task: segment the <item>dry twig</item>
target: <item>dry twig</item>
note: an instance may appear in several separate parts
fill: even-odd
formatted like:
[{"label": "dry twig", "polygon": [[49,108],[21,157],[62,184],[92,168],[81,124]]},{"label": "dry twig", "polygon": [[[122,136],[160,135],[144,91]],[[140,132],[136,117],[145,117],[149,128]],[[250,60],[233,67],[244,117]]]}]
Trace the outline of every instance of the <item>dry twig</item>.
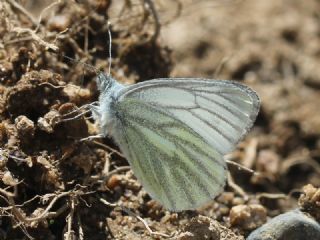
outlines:
[{"label": "dry twig", "polygon": [[106,176],[106,178],[110,178],[109,177],[120,172],[128,171],[132,168],[129,166],[121,166],[123,167],[118,167],[115,169],[109,172],[108,173]]},{"label": "dry twig", "polygon": [[240,164],[230,160],[226,160],[227,163],[231,165],[235,166],[239,169],[237,170],[242,170],[251,174],[255,175],[259,175],[259,173],[255,171]]},{"label": "dry twig", "polygon": [[[54,212],[50,212],[50,211],[58,200],[64,197],[73,195],[76,196],[80,196],[86,194],[87,194],[80,190],[75,190],[53,194],[45,195],[41,197],[43,199],[54,196],[53,198],[43,212],[37,216],[35,217],[28,217],[23,214],[21,208],[17,207],[21,205],[16,205],[14,199],[14,194],[6,191],[2,189],[0,189],[0,194],[2,194],[6,199],[9,205],[9,207],[7,207],[7,210],[11,209],[10,210],[12,214],[15,218],[19,222],[28,226],[35,222],[39,222],[44,220],[45,219],[55,217],[62,213],[63,211],[67,209],[67,204],[63,205],[59,210]],[[26,201],[29,202],[35,199],[35,197],[30,200]],[[40,196],[35,196],[38,197]]]},{"label": "dry twig", "polygon": [[294,157],[291,157],[284,161],[280,169],[280,173],[283,174],[287,173],[290,168],[297,165],[307,165],[311,166],[314,171],[319,175],[320,175],[320,165],[317,161],[312,158],[308,156],[298,156]]},{"label": "dry twig", "polygon": [[58,49],[59,48],[55,45],[47,42],[42,39],[37,35],[35,31],[31,30],[32,29],[18,27],[14,27],[12,30],[12,31],[17,33],[18,35],[22,34],[26,34],[26,33],[30,35],[32,39],[48,49],[53,49],[51,50],[57,51]]},{"label": "dry twig", "polygon": [[39,19],[38,20],[36,29],[33,31],[36,32],[39,30],[40,26],[43,16],[44,12],[45,12],[50,9],[56,5],[60,4],[61,2],[61,0],[58,0],[54,2],[49,5],[43,9],[42,10],[39,16]]},{"label": "dry twig", "polygon": [[71,240],[75,239],[75,233],[72,229],[73,217],[74,217],[75,207],[75,199],[73,198],[71,198],[70,205],[70,212],[67,217],[66,219],[67,223],[67,231],[64,235],[64,239],[67,240]]},{"label": "dry twig", "polygon": [[259,201],[261,198],[276,199],[286,199],[290,196],[280,193],[258,193],[257,195],[256,193],[256,197]]},{"label": "dry twig", "polygon": [[154,4],[152,0],[144,0],[146,7],[147,5],[150,11],[153,16],[154,20],[154,25],[155,27],[154,32],[151,38],[151,41],[155,41],[158,38],[160,31],[161,24],[160,23],[158,14]]},{"label": "dry twig", "polygon": [[21,12],[22,13],[29,19],[34,26],[37,26],[38,22],[37,21],[33,16],[32,14],[28,12],[25,8],[16,1],[14,0],[7,0],[10,5]]},{"label": "dry twig", "polygon": [[82,227],[81,220],[79,213],[77,213],[77,221],[79,226],[78,233],[79,240],[84,240],[84,232]]},{"label": "dry twig", "polygon": [[111,151],[111,153],[115,153],[122,158],[125,158],[125,156],[121,153],[115,149],[102,143],[96,141],[92,141],[92,143],[94,143],[96,145],[109,151]]},{"label": "dry twig", "polygon": [[228,171],[228,185],[236,192],[241,196],[243,197],[246,202],[249,198],[245,191],[238,185],[235,182],[231,174]]}]

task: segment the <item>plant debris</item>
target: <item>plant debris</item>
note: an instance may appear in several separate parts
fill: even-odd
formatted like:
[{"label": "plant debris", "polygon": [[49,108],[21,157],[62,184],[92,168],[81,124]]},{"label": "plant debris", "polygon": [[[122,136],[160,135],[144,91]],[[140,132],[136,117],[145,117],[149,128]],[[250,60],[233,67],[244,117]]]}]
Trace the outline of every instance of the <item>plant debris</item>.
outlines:
[{"label": "plant debris", "polygon": [[[270,219],[298,207],[303,214],[308,214],[319,221],[320,152],[319,77],[320,27],[319,16],[320,4],[317,0],[304,1],[239,1],[203,0],[199,1],[139,0],[27,1],[4,0],[0,2],[0,200],[0,239],[188,239],[243,239]],[[110,138],[83,142],[86,137],[98,134],[98,129],[87,110],[89,105],[97,101],[99,93],[94,80],[97,72],[108,69],[111,63],[111,75],[123,83],[133,83],[159,77],[197,77],[229,79],[243,82],[257,91],[262,101],[262,108],[254,127],[250,133],[227,158],[230,172],[225,192],[201,209],[176,213],[169,212],[147,194],[131,172],[128,163]],[[112,62],[108,61],[108,28],[112,34]]]}]

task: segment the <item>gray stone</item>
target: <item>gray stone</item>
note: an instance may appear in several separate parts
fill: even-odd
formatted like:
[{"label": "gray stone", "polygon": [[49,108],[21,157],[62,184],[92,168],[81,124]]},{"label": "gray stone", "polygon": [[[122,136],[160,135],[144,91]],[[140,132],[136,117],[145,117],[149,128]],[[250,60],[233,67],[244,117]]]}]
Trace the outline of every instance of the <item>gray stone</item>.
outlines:
[{"label": "gray stone", "polygon": [[301,212],[301,211],[297,209],[292,211],[285,213],[275,217],[265,224],[251,233],[246,240],[320,240],[320,224],[310,217]]}]

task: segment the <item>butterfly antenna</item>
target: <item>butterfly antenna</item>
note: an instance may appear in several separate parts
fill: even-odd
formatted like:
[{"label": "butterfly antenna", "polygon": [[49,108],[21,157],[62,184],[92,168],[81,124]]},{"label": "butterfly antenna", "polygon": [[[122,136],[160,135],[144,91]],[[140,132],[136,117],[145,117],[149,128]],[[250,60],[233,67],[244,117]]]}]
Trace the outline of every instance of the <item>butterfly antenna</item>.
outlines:
[{"label": "butterfly antenna", "polygon": [[112,37],[110,29],[111,24],[108,20],[108,27],[107,31],[108,31],[109,44],[108,63],[109,61],[108,72],[108,76],[111,76],[111,72],[112,58]]},{"label": "butterfly antenna", "polygon": [[78,60],[72,58],[61,54],[57,54],[68,60],[71,62],[73,62],[81,64],[87,68],[92,70],[93,71],[97,73],[98,73],[102,72],[98,70],[98,69],[91,65]]}]

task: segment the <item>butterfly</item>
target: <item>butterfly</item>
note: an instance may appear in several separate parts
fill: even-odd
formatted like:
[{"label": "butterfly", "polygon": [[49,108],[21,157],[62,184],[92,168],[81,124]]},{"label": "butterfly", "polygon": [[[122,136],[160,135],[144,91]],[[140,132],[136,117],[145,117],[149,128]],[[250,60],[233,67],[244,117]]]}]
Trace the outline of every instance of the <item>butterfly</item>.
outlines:
[{"label": "butterfly", "polygon": [[98,123],[102,137],[111,136],[127,159],[135,175],[149,195],[169,210],[178,211],[195,209],[210,201],[223,191],[226,180],[226,163],[222,157],[233,150],[238,142],[244,137],[252,126],[259,111],[260,103],[258,95],[250,88],[237,82],[196,78],[163,78],[151,80],[131,85],[122,85],[109,75],[100,72],[96,79],[98,89],[100,93],[98,105],[91,105],[92,116]]}]

